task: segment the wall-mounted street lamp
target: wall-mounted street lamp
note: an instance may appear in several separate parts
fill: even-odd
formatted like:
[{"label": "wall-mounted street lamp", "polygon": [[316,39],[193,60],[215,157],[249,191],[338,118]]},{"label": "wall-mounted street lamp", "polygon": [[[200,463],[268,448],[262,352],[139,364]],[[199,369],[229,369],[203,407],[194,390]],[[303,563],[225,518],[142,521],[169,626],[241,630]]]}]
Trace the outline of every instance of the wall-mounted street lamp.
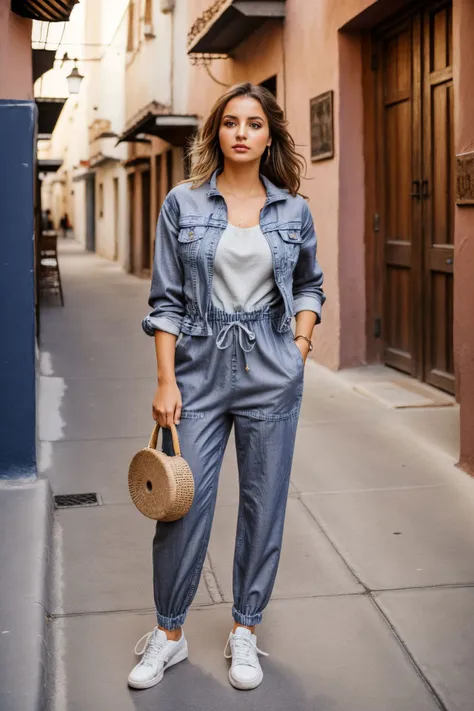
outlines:
[{"label": "wall-mounted street lamp", "polygon": [[70,73],[67,77],[68,87],[69,94],[73,95],[77,95],[79,93],[81,84],[84,77],[80,73],[77,66],[77,60],[76,58],[74,66]]}]

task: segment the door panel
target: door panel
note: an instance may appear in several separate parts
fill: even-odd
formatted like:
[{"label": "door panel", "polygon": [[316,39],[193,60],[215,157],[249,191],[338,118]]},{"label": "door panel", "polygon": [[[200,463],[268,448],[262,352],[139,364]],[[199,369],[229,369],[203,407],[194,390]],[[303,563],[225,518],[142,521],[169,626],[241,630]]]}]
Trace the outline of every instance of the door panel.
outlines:
[{"label": "door panel", "polygon": [[135,173],[129,173],[127,177],[128,187],[129,222],[129,267],[129,272],[133,274],[135,273],[135,239],[136,241],[135,228],[136,221],[135,218],[135,212],[136,208],[135,201],[136,192],[135,187]]},{"label": "door panel", "polygon": [[417,88],[413,81],[414,57],[419,48],[414,38],[413,25],[411,19],[390,30],[389,34],[382,39],[383,52],[381,93],[383,97],[382,120],[383,164],[384,243],[385,303],[384,316],[385,360],[388,364],[414,375],[416,371],[416,325],[414,304],[413,271],[417,266],[414,256],[419,237],[417,233],[418,223],[414,218],[412,200],[413,163],[419,160],[418,138],[413,129],[414,102],[417,97]]},{"label": "door panel", "polygon": [[142,234],[141,257],[141,272],[142,276],[149,276],[151,267],[151,182],[151,174],[149,170],[141,172],[142,220],[141,218]]},{"label": "door panel", "polygon": [[453,316],[454,200],[453,91],[452,70],[451,5],[446,3],[424,13],[424,97],[423,116],[424,142],[423,161],[424,185],[423,195],[424,263],[424,379],[435,386],[454,393]]}]

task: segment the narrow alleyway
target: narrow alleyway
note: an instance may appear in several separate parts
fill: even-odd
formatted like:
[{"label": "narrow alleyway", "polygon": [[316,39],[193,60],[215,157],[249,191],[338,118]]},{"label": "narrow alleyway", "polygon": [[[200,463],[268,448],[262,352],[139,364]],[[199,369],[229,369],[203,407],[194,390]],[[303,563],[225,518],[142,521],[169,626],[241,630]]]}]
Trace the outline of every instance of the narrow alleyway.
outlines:
[{"label": "narrow alleyway", "polygon": [[150,690],[137,692],[127,689],[127,676],[135,661],[133,646],[154,624],[151,570],[152,523],[137,513],[128,497],[127,470],[132,453],[146,444],[152,426],[151,401],[155,386],[154,343],[141,332],[140,322],[147,308],[148,283],[122,273],[118,267],[93,255],[85,255],[73,242],[62,245],[61,261],[66,307],[46,306],[42,312],[40,403],[40,467],[56,494],[98,492],[102,506],[57,511],[54,541],[54,575],[51,606],[51,711],[214,711],[260,710],[333,711],[471,711],[474,707],[474,482],[454,467],[454,458],[418,435],[414,422],[431,413],[408,415],[389,410],[353,391],[346,380],[309,362],[293,472],[281,565],[272,600],[259,633],[259,647],[271,654],[262,661],[265,676],[262,686],[253,692],[237,692],[229,686],[223,652],[231,622],[232,560],[237,500],[237,476],[233,447],[226,453],[212,536],[203,579],[186,625],[191,658],[167,672],[162,683]]}]

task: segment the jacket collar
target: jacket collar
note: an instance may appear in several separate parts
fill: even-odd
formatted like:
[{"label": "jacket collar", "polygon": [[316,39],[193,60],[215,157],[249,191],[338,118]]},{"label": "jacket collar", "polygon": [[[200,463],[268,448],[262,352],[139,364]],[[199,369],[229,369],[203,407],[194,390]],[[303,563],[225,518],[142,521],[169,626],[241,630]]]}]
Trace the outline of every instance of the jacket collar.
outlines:
[{"label": "jacket collar", "polygon": [[[260,173],[260,177],[264,185],[267,195],[266,205],[268,204],[279,201],[287,200],[289,195],[288,191],[277,187],[264,175]],[[214,172],[209,182],[209,189],[207,193],[207,197],[211,197],[218,196],[223,197],[217,186],[217,178],[222,169],[218,168]]]}]

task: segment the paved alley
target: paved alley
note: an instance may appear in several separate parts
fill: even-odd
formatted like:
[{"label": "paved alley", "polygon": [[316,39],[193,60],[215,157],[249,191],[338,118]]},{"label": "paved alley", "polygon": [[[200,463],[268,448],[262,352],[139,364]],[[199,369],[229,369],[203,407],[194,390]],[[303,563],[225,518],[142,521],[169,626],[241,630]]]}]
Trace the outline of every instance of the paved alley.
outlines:
[{"label": "paved alley", "polygon": [[[127,675],[135,663],[134,644],[155,625],[151,571],[151,546],[154,524],[137,513],[128,496],[127,469],[134,452],[146,445],[152,428],[151,403],[155,387],[154,341],[141,332],[141,320],[147,310],[148,282],[123,273],[115,264],[81,251],[75,242],[60,246],[65,306],[44,306],[41,321],[39,430],[41,475],[49,478],[55,495],[97,491],[102,505],[55,512],[50,651],[51,655],[50,711],[239,711],[289,711],[473,711],[474,699],[474,481],[455,467],[455,453],[441,445],[452,423],[452,407],[432,412],[389,410],[355,392],[344,376],[332,374],[311,362],[307,364],[304,400],[297,441],[281,564],[272,599],[259,632],[258,646],[271,655],[263,659],[264,681],[255,692],[239,692],[229,686],[223,651],[231,625],[232,563],[238,497],[236,463],[232,443],[225,457],[210,546],[201,584],[185,626],[190,650],[189,660],[171,669],[157,687],[142,692],[127,688]],[[423,430],[432,417],[439,424],[439,439]]]}]

